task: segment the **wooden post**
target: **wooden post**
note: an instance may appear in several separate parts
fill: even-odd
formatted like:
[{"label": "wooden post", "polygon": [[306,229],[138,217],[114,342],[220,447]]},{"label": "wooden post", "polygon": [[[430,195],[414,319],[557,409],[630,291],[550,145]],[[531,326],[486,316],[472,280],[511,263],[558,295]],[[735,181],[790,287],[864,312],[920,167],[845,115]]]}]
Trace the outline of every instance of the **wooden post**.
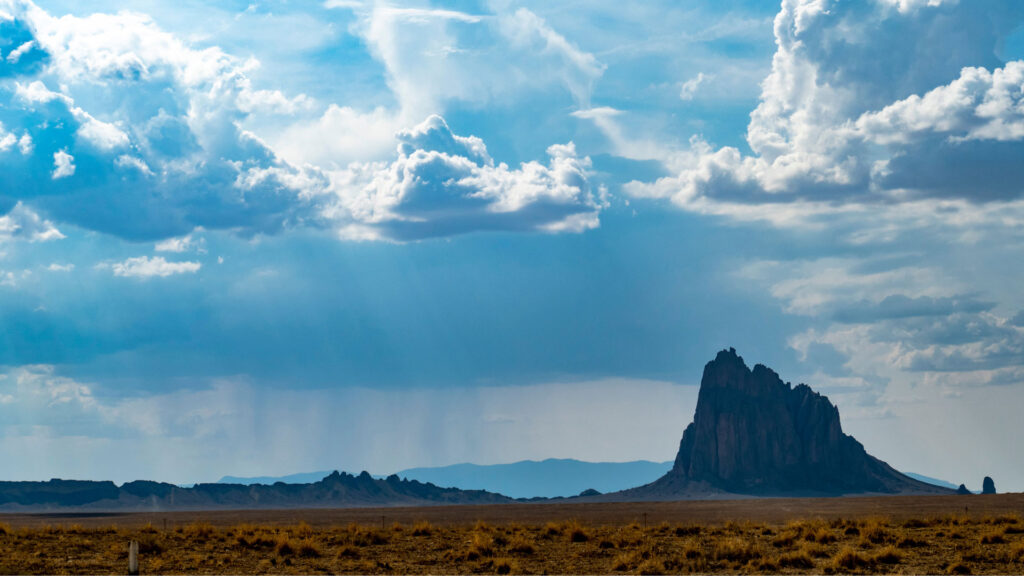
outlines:
[{"label": "wooden post", "polygon": [[129,576],[136,576],[139,574],[138,563],[138,551],[139,547],[137,541],[131,540],[129,546]]}]

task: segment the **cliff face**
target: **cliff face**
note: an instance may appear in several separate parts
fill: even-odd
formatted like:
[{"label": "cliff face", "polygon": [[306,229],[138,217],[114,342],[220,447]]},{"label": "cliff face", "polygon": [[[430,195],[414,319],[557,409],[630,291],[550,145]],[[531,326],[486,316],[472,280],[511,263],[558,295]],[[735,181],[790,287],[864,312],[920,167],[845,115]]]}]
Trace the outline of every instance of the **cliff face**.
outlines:
[{"label": "cliff face", "polygon": [[720,352],[704,369],[694,420],[686,429],[672,470],[661,479],[650,485],[622,493],[629,497],[686,497],[699,490],[705,496],[716,491],[741,495],[888,493],[946,493],[950,491],[919,482],[899,473],[883,462],[869,455],[858,441],[843,433],[837,408],[828,399],[802,384],[794,387],[782,381],[774,371],[762,365],[749,369],[733,348]]}]

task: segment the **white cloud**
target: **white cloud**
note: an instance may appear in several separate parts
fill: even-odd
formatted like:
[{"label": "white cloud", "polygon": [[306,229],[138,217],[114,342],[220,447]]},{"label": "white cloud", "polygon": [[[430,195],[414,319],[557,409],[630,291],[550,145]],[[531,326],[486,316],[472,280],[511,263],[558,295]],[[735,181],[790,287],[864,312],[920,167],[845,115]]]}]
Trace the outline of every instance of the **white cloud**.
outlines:
[{"label": "white cloud", "polygon": [[703,83],[710,78],[702,72],[696,76],[686,81],[682,84],[679,97],[684,101],[692,101]]},{"label": "white cloud", "polygon": [[0,218],[0,242],[14,239],[38,242],[63,239],[65,236],[49,221],[45,220],[25,205],[20,202],[9,212]]},{"label": "white cloud", "polygon": [[364,7],[364,2],[357,0],[324,0],[323,4],[325,8],[334,9],[344,8],[345,9],[355,9]]},{"label": "white cloud", "polygon": [[108,265],[116,276],[141,278],[162,277],[167,277],[172,275],[190,273],[194,274],[200,270],[202,264],[193,261],[169,262],[162,257],[151,257],[143,256],[141,257],[129,258],[125,261]]},{"label": "white cloud", "polygon": [[194,238],[191,234],[182,237],[172,238],[156,243],[154,249],[158,252],[163,252],[182,253],[192,251],[199,253],[206,253],[206,247],[205,249],[206,242],[204,237]]},{"label": "white cloud", "polygon": [[350,163],[378,160],[392,153],[397,143],[396,135],[407,123],[399,112],[380,107],[365,112],[346,106],[331,105],[320,117],[311,121],[294,123],[272,138],[274,149],[289,161],[296,164],[311,163],[330,169],[344,168]]},{"label": "white cloud", "polygon": [[[18,146],[27,159],[0,156],[2,188],[15,196],[33,191],[32,202],[55,220],[132,239],[157,241],[180,238],[197,228],[230,230],[241,234],[270,233],[301,226],[339,229],[341,237],[420,238],[474,230],[577,231],[596,226],[600,201],[587,182],[588,159],[578,157],[573,146],[551,145],[547,165],[529,161],[514,169],[471,154],[437,150],[429,145],[402,151],[397,162],[389,162],[397,145],[412,133],[404,129],[458,101],[477,106],[502,106],[529,92],[557,91],[584,105],[604,66],[527,9],[476,15],[455,10],[332,2],[324,6],[357,9],[352,32],[361,35],[384,68],[395,102],[364,111],[260,86],[254,80],[260,62],[235,57],[216,47],[199,48],[161,29],[149,16],[128,12],[56,17],[27,1],[12,4],[12,24],[29,44],[5,83],[10,89],[9,116],[18,128],[0,133],[0,152]],[[429,193],[399,171],[452,178],[435,184]],[[43,191],[31,174],[44,156],[53,179]],[[423,192],[420,205],[408,200]]]},{"label": "white cloud", "polygon": [[46,269],[52,272],[70,272],[75,269],[75,265],[69,263],[65,264],[51,263]]},{"label": "white cloud", "polygon": [[73,156],[69,154],[63,149],[53,153],[53,166],[52,179],[56,180],[69,177],[75,174],[76,169]]},{"label": "white cloud", "polygon": [[548,149],[550,163],[526,162],[516,169],[494,162],[480,138],[456,136],[441,117],[433,116],[417,127],[399,134],[399,156],[394,162],[354,165],[331,175],[331,186],[337,198],[337,205],[327,216],[340,223],[343,236],[355,238],[384,238],[410,240],[485,230],[576,232],[597,226],[603,199],[592,190],[588,179],[589,159],[578,157],[573,144],[553,146]]},{"label": "white cloud", "polygon": [[776,51],[770,75],[762,83],[761,101],[752,114],[746,137],[753,154],[747,155],[733,147],[715,147],[698,138],[692,142],[690,157],[673,157],[675,175],[652,183],[632,182],[625,190],[634,196],[670,198],[675,204],[693,211],[790,223],[863,205],[882,206],[924,198],[953,198],[1010,201],[1024,196],[1013,158],[1024,152],[1024,122],[1020,113],[1024,62],[1011,62],[1001,68],[992,51],[1024,16],[1014,3],[998,0],[980,11],[962,2],[879,0],[850,4],[833,0],[785,0],[775,20]]}]

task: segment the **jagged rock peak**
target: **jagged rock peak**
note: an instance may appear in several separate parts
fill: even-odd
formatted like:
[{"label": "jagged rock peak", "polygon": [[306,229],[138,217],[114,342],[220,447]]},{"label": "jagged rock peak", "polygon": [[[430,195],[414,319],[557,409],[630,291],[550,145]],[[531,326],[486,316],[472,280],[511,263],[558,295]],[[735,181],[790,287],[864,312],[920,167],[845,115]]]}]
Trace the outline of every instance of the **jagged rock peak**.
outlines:
[{"label": "jagged rock peak", "polygon": [[674,467],[668,476],[676,486],[698,482],[731,492],[745,493],[810,492],[891,492],[922,489],[922,484],[898,473],[886,464],[868,455],[860,443],[843,433],[837,408],[825,397],[803,384],[793,386],[768,367],[758,363],[751,371],[733,347],[721,351],[704,368],[694,419],[684,432]]}]

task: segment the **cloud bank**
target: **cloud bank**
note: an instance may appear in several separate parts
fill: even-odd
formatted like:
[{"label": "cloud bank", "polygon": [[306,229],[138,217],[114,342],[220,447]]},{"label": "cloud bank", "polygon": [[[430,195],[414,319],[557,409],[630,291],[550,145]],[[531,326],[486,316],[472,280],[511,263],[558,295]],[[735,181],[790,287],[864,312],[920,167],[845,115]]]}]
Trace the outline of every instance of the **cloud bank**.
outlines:
[{"label": "cloud bank", "polygon": [[740,217],[785,220],[798,213],[809,214],[926,200],[960,200],[970,202],[1009,202],[1022,198],[1021,163],[1009,161],[1024,154],[1024,62],[1001,63],[995,53],[1003,40],[1024,18],[1024,5],[1007,0],[983,0],[978,2],[883,0],[844,2],[833,0],[784,0],[773,25],[777,49],[769,76],[763,80],[760,103],[752,113],[746,136],[750,155],[735,147],[716,147],[697,137],[689,151],[673,157],[676,174],[651,183],[629,183],[627,192],[638,197],[666,198],[689,210]]},{"label": "cloud bank", "polygon": [[[320,164],[287,160],[262,138],[243,126],[272,119],[293,125],[318,104],[307,96],[257,87],[252,78],[260,63],[231,55],[215,47],[200,49],[163,30],[149,17],[131,12],[55,18],[28,0],[1,0],[0,15],[0,206],[24,203],[58,221],[132,240],[158,240],[185,236],[197,228],[231,231],[247,237],[301,227],[336,230],[341,238],[410,240],[478,231],[580,231],[597,226],[600,208],[588,180],[589,159],[578,156],[572,142],[550,146],[548,163],[526,162],[516,170],[491,159],[482,141],[455,136],[436,112],[459,94],[472,77],[458,76],[443,54],[421,53],[396,44],[395,26],[476,26],[483,18],[452,11],[376,8],[364,18],[363,31],[391,72],[389,83],[403,105],[397,112],[378,112],[362,123],[363,132],[384,130],[377,146],[400,146],[396,160],[360,158],[354,145],[326,146],[343,154]],[[499,78],[538,53],[560,70],[575,66],[582,75],[565,77],[566,88],[582,101],[602,68],[593,57],[576,49],[529,11],[521,10],[488,24],[501,32],[495,38],[514,47],[523,60],[478,81],[480,90],[497,89]],[[340,142],[360,142],[360,114],[333,103],[313,128]],[[455,82],[420,82],[438,66]],[[425,95],[424,86],[442,91]],[[304,133],[286,130],[293,138]],[[473,149],[459,146],[472,140]]]}]

